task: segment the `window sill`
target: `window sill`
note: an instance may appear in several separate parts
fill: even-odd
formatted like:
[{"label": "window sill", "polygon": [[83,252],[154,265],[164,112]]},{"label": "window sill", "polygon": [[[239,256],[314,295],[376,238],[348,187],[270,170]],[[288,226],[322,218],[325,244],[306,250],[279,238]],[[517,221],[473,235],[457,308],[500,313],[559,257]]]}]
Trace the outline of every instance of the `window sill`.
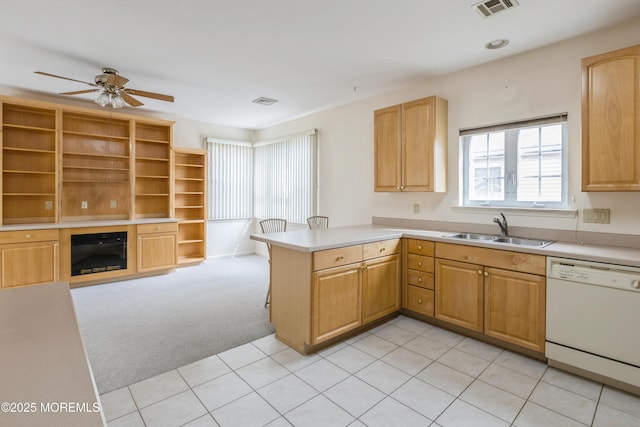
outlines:
[{"label": "window sill", "polygon": [[451,209],[454,212],[458,212],[474,214],[475,213],[479,214],[498,213],[502,212],[506,214],[507,212],[512,215],[518,215],[543,216],[565,218],[574,218],[577,214],[577,209],[558,209],[536,208],[503,207],[487,206],[488,207],[480,206],[452,206]]}]

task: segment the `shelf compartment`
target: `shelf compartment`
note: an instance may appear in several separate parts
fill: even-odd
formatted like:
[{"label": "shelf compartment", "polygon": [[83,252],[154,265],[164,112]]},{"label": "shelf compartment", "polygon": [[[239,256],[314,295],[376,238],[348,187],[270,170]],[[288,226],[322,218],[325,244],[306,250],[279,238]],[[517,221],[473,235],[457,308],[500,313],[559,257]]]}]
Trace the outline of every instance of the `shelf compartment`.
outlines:
[{"label": "shelf compartment", "polygon": [[3,147],[5,150],[9,149],[42,151],[55,153],[55,134],[53,130],[49,130],[18,128],[7,127],[6,124],[3,128]]},{"label": "shelf compartment", "polygon": [[141,122],[137,122],[135,127],[136,137],[137,140],[140,140],[169,143],[171,140],[171,127],[167,125],[159,125]]},{"label": "shelf compartment", "polygon": [[168,161],[170,158],[170,146],[168,143],[164,143],[152,142],[136,140],[136,159],[155,159],[163,161]]},{"label": "shelf compartment", "polygon": [[201,194],[192,194],[176,193],[174,197],[175,201],[174,203],[176,207],[204,207],[204,194],[200,193]]},{"label": "shelf compartment", "polygon": [[55,194],[4,194],[3,201],[3,225],[25,224],[40,223],[55,223]]},{"label": "shelf compartment", "polygon": [[137,159],[135,164],[137,177],[156,177],[169,178],[170,174],[170,167],[169,162],[161,162],[145,160]]},{"label": "shelf compartment", "polygon": [[3,152],[3,170],[21,171],[30,172],[35,172],[54,173],[56,169],[56,160],[55,153],[35,151],[27,151],[10,149],[10,150],[5,149]]},{"label": "shelf compartment", "polygon": [[204,180],[182,180],[175,178],[175,190],[176,194],[187,193],[204,193]]},{"label": "shelf compartment", "polygon": [[4,172],[3,175],[3,181],[2,185],[3,193],[19,193],[42,194],[55,194],[56,187],[55,180],[55,175],[50,173],[45,174],[41,173],[33,173],[29,172],[25,173]]},{"label": "shelf compartment", "polygon": [[128,184],[129,180],[129,171],[125,169],[112,169],[86,168],[64,167],[62,173],[62,178],[63,182],[73,182],[78,181],[90,183],[124,183]]},{"label": "shelf compartment", "polygon": [[41,108],[10,104],[5,103],[3,106],[3,123],[6,125],[22,126],[36,130],[48,129],[52,130],[55,129],[56,120],[55,119],[55,110],[45,109]]},{"label": "shelf compartment", "polygon": [[170,218],[169,212],[170,202],[168,194],[164,195],[159,195],[149,194],[144,196],[136,195],[135,210],[135,218]]},{"label": "shelf compartment", "polygon": [[116,138],[128,139],[130,136],[130,121],[111,118],[105,118],[65,112],[63,115],[63,131],[68,135],[77,134],[78,136],[93,137],[97,139]]},{"label": "shelf compartment", "polygon": [[63,155],[71,155],[104,156],[129,157],[129,148],[130,144],[128,139],[119,139],[90,137],[81,136],[76,134],[64,134],[63,139]]},{"label": "shelf compartment", "polygon": [[179,220],[201,220],[204,216],[204,208],[191,208],[174,207],[175,214],[175,218]]},{"label": "shelf compartment", "polygon": [[[109,218],[120,217],[127,218],[130,210],[130,187],[129,182],[125,181],[116,182],[112,181],[100,182],[96,180],[92,181],[86,181],[64,181],[62,195],[62,217],[72,217]],[[82,201],[87,201],[87,208],[82,208]]]},{"label": "shelf compartment", "polygon": [[63,162],[63,168],[89,168],[102,169],[129,170],[130,162],[129,158],[125,157],[101,156],[83,156],[65,155]]},{"label": "shelf compartment", "polygon": [[145,178],[137,177],[135,184],[135,194],[169,194],[169,181],[168,177],[163,177],[162,179],[155,177],[149,178]]}]

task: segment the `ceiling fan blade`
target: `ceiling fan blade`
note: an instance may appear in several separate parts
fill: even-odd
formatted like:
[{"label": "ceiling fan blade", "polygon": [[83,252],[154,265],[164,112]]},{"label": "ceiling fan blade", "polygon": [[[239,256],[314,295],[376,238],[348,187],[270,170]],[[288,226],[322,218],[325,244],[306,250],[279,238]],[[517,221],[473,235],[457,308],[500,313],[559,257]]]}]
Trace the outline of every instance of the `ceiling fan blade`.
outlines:
[{"label": "ceiling fan blade", "polygon": [[125,102],[131,106],[136,107],[144,105],[143,103],[137,100],[125,92],[120,92],[120,95]]},{"label": "ceiling fan blade", "polygon": [[102,90],[100,89],[87,89],[89,90],[84,90],[68,92],[61,93],[59,94],[70,95],[84,94],[87,93],[98,92]]},{"label": "ceiling fan blade", "polygon": [[46,76],[58,78],[72,81],[86,84],[95,87],[97,87],[97,85],[93,83],[78,80],[66,77],[56,75],[44,72],[39,71],[35,71],[34,73]]},{"label": "ceiling fan blade", "polygon": [[109,74],[109,75],[106,81],[106,84],[114,86],[120,88],[122,88],[129,80],[126,78],[116,74]]},{"label": "ceiling fan blade", "polygon": [[174,98],[173,96],[156,93],[149,92],[133,89],[126,88],[125,91],[127,93],[133,95],[141,96],[154,99],[170,102],[174,102]]}]

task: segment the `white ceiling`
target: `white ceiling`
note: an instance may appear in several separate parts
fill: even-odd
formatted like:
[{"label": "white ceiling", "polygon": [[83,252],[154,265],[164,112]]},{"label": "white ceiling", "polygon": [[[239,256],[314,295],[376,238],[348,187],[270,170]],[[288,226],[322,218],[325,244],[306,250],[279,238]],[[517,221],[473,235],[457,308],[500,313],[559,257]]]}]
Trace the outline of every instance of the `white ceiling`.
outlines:
[{"label": "white ceiling", "polygon": [[[519,0],[518,6],[488,18],[483,17],[472,7],[474,0],[160,0],[21,0],[2,7],[0,31],[0,84],[14,88],[51,94],[91,88],[83,84],[34,74],[38,70],[91,83],[102,67],[113,67],[130,80],[126,87],[174,95],[175,104],[138,97],[146,105],[140,108],[195,120],[241,128],[256,129],[381,93],[425,79],[553,43],[640,16],[640,0]],[[485,43],[500,38],[509,38],[510,44],[501,50],[491,51],[484,48]],[[252,100],[261,96],[279,99],[277,103],[269,107],[253,104]],[[95,94],[74,96],[91,102]]]}]

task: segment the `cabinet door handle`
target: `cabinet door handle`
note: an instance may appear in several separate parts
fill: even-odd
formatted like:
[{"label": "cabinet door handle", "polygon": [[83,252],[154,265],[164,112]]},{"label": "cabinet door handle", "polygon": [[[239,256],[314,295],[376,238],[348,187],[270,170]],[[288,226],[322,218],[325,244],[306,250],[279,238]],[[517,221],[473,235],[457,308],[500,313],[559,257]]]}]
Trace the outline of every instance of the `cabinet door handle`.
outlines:
[{"label": "cabinet door handle", "polygon": [[485,277],[488,277],[489,275],[489,273],[485,271],[484,274]]},{"label": "cabinet door handle", "polygon": [[418,299],[418,304],[422,304],[422,299]]},{"label": "cabinet door handle", "polygon": [[482,270],[477,270],[478,275],[482,275]]}]

